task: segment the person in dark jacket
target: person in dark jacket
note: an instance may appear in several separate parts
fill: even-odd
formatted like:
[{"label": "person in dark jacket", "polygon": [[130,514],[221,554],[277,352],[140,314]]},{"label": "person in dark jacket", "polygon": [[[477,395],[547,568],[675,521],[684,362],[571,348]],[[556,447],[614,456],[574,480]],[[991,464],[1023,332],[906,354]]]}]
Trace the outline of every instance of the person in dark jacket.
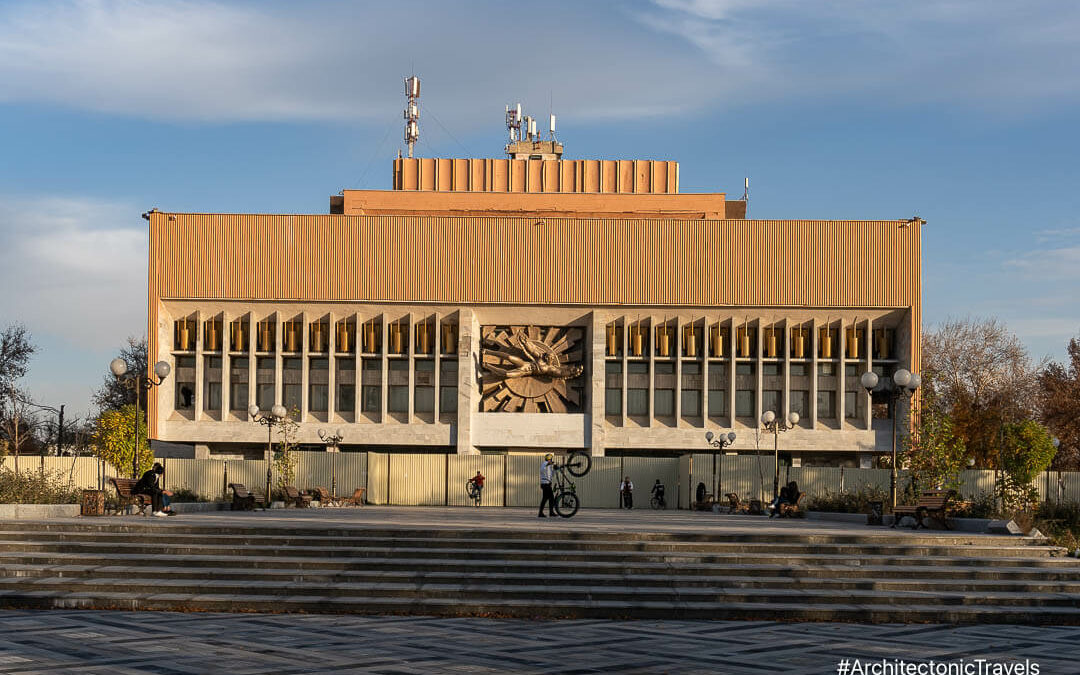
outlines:
[{"label": "person in dark jacket", "polygon": [[139,494],[150,495],[152,500],[152,510],[154,516],[163,517],[176,515],[169,505],[169,499],[173,493],[162,489],[159,484],[159,478],[164,472],[164,467],[159,463],[155,463],[151,469],[143,474],[132,490],[132,494]]}]

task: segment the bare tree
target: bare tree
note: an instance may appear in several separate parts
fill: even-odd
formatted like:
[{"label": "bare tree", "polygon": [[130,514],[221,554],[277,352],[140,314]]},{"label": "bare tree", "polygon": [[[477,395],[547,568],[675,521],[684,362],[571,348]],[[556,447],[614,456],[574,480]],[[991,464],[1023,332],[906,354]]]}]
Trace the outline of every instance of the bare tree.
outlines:
[{"label": "bare tree", "polygon": [[1038,411],[1039,374],[1046,363],[1033,364],[1025,346],[1005,325],[994,318],[969,318],[949,319],[935,329],[923,334],[923,372],[928,393],[951,417],[954,429],[972,455],[986,466],[997,466],[1003,425],[1033,418]]},{"label": "bare tree", "polygon": [[[102,385],[94,394],[92,399],[95,405],[101,410],[118,410],[127,405],[131,405],[135,403],[136,392],[120,383],[116,377],[107,371]],[[148,348],[147,338],[143,337],[137,338],[130,335],[127,339],[127,344],[120,349],[118,356],[128,363],[128,372],[143,375],[148,374],[147,358]],[[146,391],[140,389],[142,398],[140,402],[141,409],[146,410]]]},{"label": "bare tree", "polygon": [[9,385],[8,390],[4,399],[3,413],[0,417],[0,435],[4,438],[7,454],[13,454],[15,468],[18,473],[20,452],[32,442],[38,423],[35,410],[26,403],[24,394],[15,389],[14,385]]},{"label": "bare tree", "polygon": [[26,374],[31,356],[35,353],[36,348],[30,340],[31,336],[25,327],[20,324],[13,324],[4,329],[0,334],[0,391],[7,391],[14,382]]}]

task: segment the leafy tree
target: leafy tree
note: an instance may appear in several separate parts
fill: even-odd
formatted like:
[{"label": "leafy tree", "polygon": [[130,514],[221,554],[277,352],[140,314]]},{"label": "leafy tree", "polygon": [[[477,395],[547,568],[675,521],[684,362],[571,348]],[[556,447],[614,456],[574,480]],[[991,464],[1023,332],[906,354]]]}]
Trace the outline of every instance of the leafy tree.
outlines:
[{"label": "leafy tree", "polygon": [[1037,490],[1031,484],[1036,477],[1050,466],[1056,451],[1050,435],[1044,427],[1031,419],[1022,422],[1006,424],[1003,429],[1000,449],[1002,474],[998,484],[998,493],[1005,508],[1025,508],[1038,500]]},{"label": "leafy tree", "polygon": [[[133,434],[133,426],[135,415],[135,405],[131,404],[116,410],[106,410],[101,413],[96,421],[94,438],[95,444],[95,454],[110,463],[121,475],[126,476],[131,467],[135,449]],[[139,446],[138,473],[141,474],[152,467],[154,459],[147,440],[146,422],[144,412],[139,410]]]},{"label": "leafy tree", "polygon": [[273,452],[273,467],[277,476],[277,480],[275,486],[278,493],[283,495],[285,486],[294,484],[295,479],[295,473],[297,465],[297,458],[291,451],[295,444],[290,441],[290,435],[294,435],[300,426],[295,420],[299,415],[299,410],[294,408],[286,417],[279,421],[276,426],[280,440]]},{"label": "leafy tree", "polygon": [[1054,468],[1060,470],[1073,470],[1080,469],[1080,338],[1071,338],[1067,347],[1068,365],[1055,362],[1049,363],[1039,374],[1040,389],[1039,394],[1040,419],[1061,442],[1054,460]]},{"label": "leafy tree", "polygon": [[980,465],[998,468],[998,448],[1003,425],[1021,422],[1035,417],[1039,386],[1038,376],[1043,364],[1033,365],[1025,346],[1005,325],[992,318],[984,319],[948,319],[934,330],[926,331],[923,338],[923,364],[924,396],[932,396],[951,419],[953,430]]},{"label": "leafy tree", "polygon": [[960,473],[965,467],[968,453],[963,440],[955,434],[951,419],[932,394],[922,396],[921,403],[911,435],[904,437],[902,461],[907,467],[919,489],[958,489],[960,485]]},{"label": "leafy tree", "polygon": [[[95,405],[102,410],[117,410],[129,405],[134,405],[136,392],[122,384],[111,372],[107,370],[102,386],[94,393],[92,399]],[[128,372],[138,375],[146,375],[148,371],[148,343],[145,337],[136,338],[129,335],[126,345],[119,350],[118,356],[128,363]],[[144,411],[147,406],[147,394],[146,390],[140,390],[141,394],[140,406]]]}]

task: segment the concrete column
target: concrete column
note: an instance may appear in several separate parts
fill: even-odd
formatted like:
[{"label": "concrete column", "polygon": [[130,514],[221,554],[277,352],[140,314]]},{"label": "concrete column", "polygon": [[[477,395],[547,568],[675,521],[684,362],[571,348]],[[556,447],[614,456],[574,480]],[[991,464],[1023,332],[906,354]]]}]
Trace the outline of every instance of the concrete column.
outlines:
[{"label": "concrete column", "polygon": [[273,354],[275,361],[275,392],[274,403],[284,405],[283,396],[283,350],[284,346],[283,341],[284,334],[283,319],[280,311],[276,311],[273,315],[275,326],[275,341]]},{"label": "concrete column", "polygon": [[[811,402],[811,422],[810,429],[818,429],[818,406],[817,402],[819,387],[818,357],[817,348],[817,338],[818,324],[816,318],[811,320],[810,325],[811,339],[809,343],[811,350],[810,364],[811,386],[810,392]],[[842,401],[838,394],[835,400],[837,405],[841,405]],[[842,417],[843,411],[842,406],[837,413]]]},{"label": "concrete column", "polygon": [[231,414],[231,377],[232,366],[230,354],[231,349],[230,338],[231,323],[232,317],[228,311],[222,311],[221,318],[220,352],[221,358],[221,404],[220,419],[225,422]]},{"label": "concrete column", "polygon": [[727,320],[729,325],[729,333],[727,355],[728,377],[729,381],[728,388],[728,418],[730,428],[734,429],[736,416],[736,400],[735,402],[737,388],[736,371],[737,366],[736,361],[737,333],[736,318],[730,315]]},{"label": "concrete column", "polygon": [[[248,327],[248,406],[257,402],[257,360],[256,356],[257,342],[257,333],[258,323],[254,311],[247,313]],[[250,421],[246,411],[241,411],[241,417],[246,421]]]},{"label": "concrete column", "polygon": [[594,311],[582,347],[590,348],[583,356],[583,361],[587,362],[592,375],[588,410],[589,434],[586,440],[591,455],[598,457],[604,456],[605,452],[604,440],[606,397],[606,330],[607,322]]},{"label": "concrete column", "polygon": [[473,416],[477,414],[480,397],[476,371],[479,358],[480,340],[480,327],[474,311],[470,308],[462,308],[459,312],[458,353],[458,403],[456,440],[458,454],[479,454],[479,450],[473,446],[472,422]]},{"label": "concrete column", "polygon": [[310,403],[309,398],[310,376],[310,346],[309,342],[310,318],[306,311],[301,313],[300,325],[301,355],[301,403],[298,423],[308,423]]},{"label": "concrete column", "polygon": [[[209,420],[203,414],[204,398],[205,374],[203,348],[204,342],[202,333],[204,328],[202,321],[202,311],[195,310],[195,334],[194,338],[195,350],[194,386],[193,411],[195,420]],[[140,373],[144,377],[147,373]]]},{"label": "concrete column", "polygon": [[380,413],[379,422],[385,424],[388,420],[388,398],[389,394],[388,383],[388,350],[389,346],[388,341],[389,334],[388,321],[388,315],[384,313],[380,315],[380,326],[381,336],[379,357],[381,361],[381,382]]},{"label": "concrete column", "polygon": [[337,315],[331,311],[328,316],[328,334],[326,338],[327,357],[328,361],[327,398],[327,409],[326,418],[329,423],[335,423],[338,417],[336,398],[336,364],[337,342]]}]

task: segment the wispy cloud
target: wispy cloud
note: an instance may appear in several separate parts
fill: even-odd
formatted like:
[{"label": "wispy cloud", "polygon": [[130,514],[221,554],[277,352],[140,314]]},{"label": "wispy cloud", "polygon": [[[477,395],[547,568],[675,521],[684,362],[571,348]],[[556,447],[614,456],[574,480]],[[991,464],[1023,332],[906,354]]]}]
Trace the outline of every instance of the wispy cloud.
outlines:
[{"label": "wispy cloud", "polygon": [[0,6],[0,101],[42,102],[112,114],[187,121],[395,120],[401,103],[400,80],[413,66],[426,79],[421,107],[462,129],[498,120],[502,104],[522,99],[541,115],[554,97],[556,111],[579,118],[647,117],[705,106],[751,105],[773,100],[844,99],[870,105],[902,105],[938,101],[970,103],[1011,111],[1076,98],[1080,92],[1080,4],[1040,0],[1026,3],[961,0],[932,4],[846,0],[659,0],[608,5],[551,0],[533,22],[503,3],[486,0],[463,3],[404,1],[392,3],[227,3],[199,0],[164,3],[111,0],[45,0]]},{"label": "wispy cloud", "polygon": [[7,289],[0,297],[0,316],[27,324],[34,333],[51,334],[57,342],[89,349],[108,349],[120,344],[127,335],[145,333],[147,233],[135,207],[125,204],[91,199],[0,195],[0,287]]},{"label": "wispy cloud", "polygon": [[485,111],[501,122],[502,105],[519,99],[530,103],[534,114],[545,113],[553,97],[559,112],[580,117],[638,117],[665,113],[689,105],[676,74],[703,78],[709,73],[704,63],[695,65],[689,49],[662,51],[641,48],[625,35],[628,28],[638,32],[638,39],[655,39],[618,10],[605,12],[612,21],[607,31],[593,8],[555,2],[540,22],[528,22],[504,3],[482,1],[468,4],[408,1],[392,3],[223,3],[201,0],[162,3],[109,0],[42,1],[0,7],[0,101],[36,101],[108,113],[171,120],[216,121],[397,120],[402,103],[401,80],[414,67],[424,78],[421,115],[437,111],[447,121],[471,127]]},{"label": "wispy cloud", "polygon": [[1080,5],[1042,0],[1025,3],[978,0],[955,0],[935,3],[847,0],[808,2],[795,0],[654,0],[654,8],[637,14],[647,25],[681,36],[724,70],[747,68],[750,78],[735,77],[731,84],[740,98],[856,99],[863,104],[961,103],[1012,112],[1064,100],[1075,101],[1080,93]]}]

